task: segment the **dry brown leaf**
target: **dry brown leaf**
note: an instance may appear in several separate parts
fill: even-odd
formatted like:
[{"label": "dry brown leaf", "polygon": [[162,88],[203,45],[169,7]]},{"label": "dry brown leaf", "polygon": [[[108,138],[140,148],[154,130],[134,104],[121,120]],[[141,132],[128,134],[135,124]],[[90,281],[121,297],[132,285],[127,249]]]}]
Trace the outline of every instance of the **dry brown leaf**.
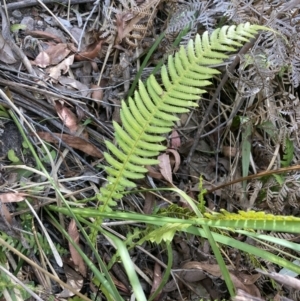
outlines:
[{"label": "dry brown leaf", "polygon": [[[1,214],[1,217],[5,220],[5,224],[8,223],[10,225],[12,225],[12,217],[8,209],[6,204],[1,204],[0,210]],[[0,227],[0,228],[2,231],[2,227]]]},{"label": "dry brown leaf", "polygon": [[143,210],[144,214],[150,214],[152,213],[155,206],[155,195],[149,192],[145,192],[145,194],[144,192],[145,198]]},{"label": "dry brown leaf", "polygon": [[50,65],[55,65],[59,63],[67,57],[67,56],[70,52],[71,51],[66,43],[61,43],[54,45],[50,45],[46,50],[41,52],[36,58],[33,62],[33,64],[40,66],[42,68],[44,68]]},{"label": "dry brown leaf", "polygon": [[42,68],[45,68],[50,65],[50,57],[45,51],[41,51],[43,52],[40,52],[38,56],[36,57],[34,61],[30,62],[34,65],[36,65]]},{"label": "dry brown leaf", "polygon": [[170,183],[172,183],[172,173],[170,161],[169,155],[165,153],[162,154],[158,156],[159,164],[160,171],[165,180],[166,180]]},{"label": "dry brown leaf", "polygon": [[103,158],[103,155],[98,148],[97,148],[86,140],[82,138],[70,135],[58,133],[54,133],[52,134],[45,132],[37,132],[40,138],[48,142],[53,143],[57,143],[59,140],[52,136],[53,135],[59,138],[60,139],[65,143],[69,145],[69,146],[84,152],[89,155],[99,158]]},{"label": "dry brown leaf", "polygon": [[173,171],[174,173],[178,171],[181,161],[180,155],[179,154],[177,150],[173,149],[168,149],[167,148],[166,153],[169,153],[173,155],[174,159],[174,162],[173,159],[171,163],[172,167],[174,164]]},{"label": "dry brown leaf", "polygon": [[[78,268],[78,270],[82,276],[86,277],[86,267],[85,263],[82,258],[73,245],[69,242],[69,248],[71,256],[72,259],[74,263]],[[73,218],[70,222],[68,229],[68,233],[75,243],[80,247],[79,242],[79,233],[77,228],[76,223],[74,219]]]},{"label": "dry brown leaf", "polygon": [[[83,277],[77,272],[66,265],[64,265],[64,268],[65,274],[67,278],[67,284],[71,286],[71,287],[78,292],[81,290],[84,282]],[[73,294],[69,289],[65,288],[64,289],[61,293],[60,293],[56,295],[58,298],[66,298],[74,296],[74,292]]]},{"label": "dry brown leaf", "polygon": [[103,44],[104,40],[100,40],[97,44],[89,47],[91,49],[87,51],[81,52],[75,55],[75,61],[82,61],[91,60],[95,58],[96,58],[100,51],[102,47],[102,42]]},{"label": "dry brown leaf", "polygon": [[92,90],[91,98],[97,101],[101,101],[103,98],[103,89],[97,85],[91,85],[91,87],[90,87]]},{"label": "dry brown leaf", "polygon": [[[153,276],[153,281],[151,290],[150,295],[151,295],[156,291],[162,280],[161,265],[156,262],[155,261]],[[161,293],[160,291],[154,299],[152,300],[157,301],[161,298],[160,297]]]},{"label": "dry brown leaf", "polygon": [[69,129],[71,133],[75,133],[77,131],[78,127],[78,121],[76,115],[68,108],[64,106],[61,103],[57,102],[55,104],[55,108],[58,115],[63,122],[65,126]]},{"label": "dry brown leaf", "polygon": [[66,85],[71,87],[79,91],[85,97],[89,97],[90,91],[90,90],[87,85],[86,85],[82,83],[81,82],[69,77],[61,77],[59,80],[59,81],[62,85]]},{"label": "dry brown leaf", "polygon": [[155,170],[153,166],[149,165],[145,166],[148,171],[148,175],[151,177],[155,179],[162,179],[162,176],[160,172],[159,173],[156,169]]},{"label": "dry brown leaf", "polygon": [[0,34],[0,61],[1,61],[7,64],[13,64],[17,62],[11,49],[7,43],[6,42],[1,33]]},{"label": "dry brown leaf", "polygon": [[26,194],[24,193],[14,193],[8,192],[10,193],[6,193],[0,194],[0,201],[3,203],[11,203],[23,201]]},{"label": "dry brown leaf", "polygon": [[181,140],[179,135],[177,131],[173,129],[171,134],[170,137],[170,147],[177,150],[181,145]]},{"label": "dry brown leaf", "polygon": [[55,66],[51,67],[48,71],[50,77],[56,81],[61,77],[61,74],[64,74],[68,72],[71,65],[73,64],[74,60],[74,55],[71,55],[65,59],[60,63]]},{"label": "dry brown leaf", "polygon": [[42,39],[47,40],[52,40],[56,43],[62,43],[62,42],[61,38],[55,35],[45,31],[41,31],[37,30],[32,31],[26,30],[25,33],[26,36],[30,36],[29,35],[33,37]]}]

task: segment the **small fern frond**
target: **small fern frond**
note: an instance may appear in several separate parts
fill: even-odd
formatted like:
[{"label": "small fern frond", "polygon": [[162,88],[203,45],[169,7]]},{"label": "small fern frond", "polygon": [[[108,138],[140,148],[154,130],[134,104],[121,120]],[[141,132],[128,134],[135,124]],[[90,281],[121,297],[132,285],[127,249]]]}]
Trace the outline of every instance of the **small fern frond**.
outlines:
[{"label": "small fern frond", "polygon": [[108,174],[108,184],[100,189],[101,195],[100,199],[103,203],[100,210],[105,210],[109,207],[115,205],[115,200],[120,198],[127,187],[136,187],[134,180],[142,178],[148,170],[143,166],[157,164],[159,160],[153,159],[166,148],[162,143],[166,139],[162,135],[171,131],[175,121],[180,119],[175,115],[188,112],[190,107],[196,107],[201,94],[206,92],[203,88],[211,84],[210,79],[220,71],[207,66],[213,64],[217,64],[228,58],[228,54],[223,52],[235,51],[256,34],[258,30],[266,28],[248,23],[235,26],[225,26],[214,31],[210,35],[206,31],[201,38],[198,34],[195,41],[190,40],[186,49],[182,46],[179,51],[174,57],[169,56],[167,66],[163,66],[161,72],[161,86],[152,74],[145,83],[139,82],[139,90],[135,92],[134,99],[129,98],[128,104],[122,101],[121,117],[122,127],[114,121],[115,136],[118,147],[106,140],[106,145],[110,153],[104,153],[105,158],[110,166],[105,169]]}]

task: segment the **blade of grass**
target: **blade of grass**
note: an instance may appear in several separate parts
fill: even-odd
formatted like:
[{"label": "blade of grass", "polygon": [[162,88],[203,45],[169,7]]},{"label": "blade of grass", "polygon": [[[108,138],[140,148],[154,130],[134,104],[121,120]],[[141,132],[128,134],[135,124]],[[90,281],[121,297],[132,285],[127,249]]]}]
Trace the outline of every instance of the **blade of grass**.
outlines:
[{"label": "blade of grass", "polygon": [[235,295],[234,286],[232,281],[230,277],[230,275],[223,258],[220,252],[219,248],[216,243],[210,230],[208,226],[204,225],[202,226],[208,240],[213,251],[220,269],[224,280],[231,297],[234,297]]},{"label": "blade of grass", "polygon": [[163,287],[164,287],[168,280],[169,276],[170,275],[173,262],[173,255],[171,245],[168,243],[166,243],[167,250],[168,256],[168,261],[166,270],[163,276],[162,280],[160,284],[157,288],[155,292],[152,294],[148,300],[149,301],[150,301],[154,300],[156,296],[160,293]]},{"label": "blade of grass", "polygon": [[[61,226],[56,220],[47,208],[45,208],[46,211],[52,219],[53,222],[56,226],[67,239],[74,247],[83,259],[87,265],[93,272],[101,284],[104,285],[108,292],[113,296],[115,300],[122,301],[123,301],[123,299],[120,295],[111,279],[111,278],[105,264],[104,263],[101,259],[97,251],[89,239],[89,237],[84,237],[87,239],[87,243],[91,248],[101,268],[102,272],[100,272],[97,268],[90,260],[77,244],[76,244],[65,230]],[[77,224],[81,231],[83,230],[85,233],[85,235],[87,235],[83,228],[76,218],[75,219]],[[107,278],[103,277],[103,272],[106,277]]]},{"label": "blade of grass", "polygon": [[[72,210],[66,201],[59,188],[55,182],[49,174],[44,166],[40,160],[39,157],[35,151],[34,147],[33,147],[14,113],[10,109],[9,111],[10,114],[18,128],[23,138],[27,144],[32,154],[35,159],[38,166],[43,172],[48,179],[60,200],[64,203],[71,217],[75,220],[78,227],[85,238],[87,242],[90,246],[96,257],[100,266],[102,266],[106,279],[105,284],[107,288],[111,288],[114,292],[115,300],[119,301],[123,300],[115,286],[113,281],[110,276],[105,266],[101,260],[99,255],[95,248],[92,244],[86,232],[78,221],[76,217],[73,213]],[[21,113],[11,100],[6,96],[4,92],[0,89],[0,94],[19,115],[32,131],[33,133],[34,130]],[[46,152],[51,160],[51,156],[48,149],[44,144],[42,140],[38,138],[42,144]]]},{"label": "blade of grass", "polygon": [[[213,237],[215,241],[235,248],[245,252],[259,257],[291,270],[296,272],[296,273],[300,274],[300,267],[287,260],[283,259],[276,255],[269,252],[253,246],[243,242],[241,242],[230,237],[224,236],[220,234],[212,232]],[[207,236],[204,230],[193,226],[192,226],[183,231],[191,234],[196,235],[207,238]]]},{"label": "blade of grass", "polygon": [[138,277],[135,271],[133,263],[125,244],[118,238],[107,231],[103,230],[101,232],[111,240],[115,244],[115,248],[118,250],[118,254],[119,254],[122,260],[122,263],[125,269],[133,290],[135,297],[138,301],[146,301],[147,299],[145,295],[142,287]]}]

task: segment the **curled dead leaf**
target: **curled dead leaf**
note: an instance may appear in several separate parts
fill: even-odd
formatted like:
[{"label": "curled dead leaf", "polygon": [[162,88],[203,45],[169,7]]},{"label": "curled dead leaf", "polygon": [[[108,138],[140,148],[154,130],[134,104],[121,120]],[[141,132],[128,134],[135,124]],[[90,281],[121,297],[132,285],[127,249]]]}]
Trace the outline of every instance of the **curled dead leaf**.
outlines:
[{"label": "curled dead leaf", "polygon": [[35,31],[26,30],[25,33],[26,36],[31,36],[33,37],[42,39],[47,40],[52,40],[56,43],[62,43],[62,42],[61,38],[51,33],[45,31],[33,30]]},{"label": "curled dead leaf", "polygon": [[[64,265],[64,268],[65,274],[67,278],[67,284],[71,286],[74,290],[78,292],[82,289],[83,283],[84,281],[82,276],[77,272],[66,265]],[[70,289],[64,288],[64,290],[60,293],[56,295],[59,298],[66,298],[74,296],[74,293],[69,290]]]},{"label": "curled dead leaf", "polygon": [[170,138],[170,147],[177,150],[181,145],[181,140],[179,134],[176,130],[173,129],[171,134],[169,138]]},{"label": "curled dead leaf", "polygon": [[79,53],[75,55],[75,61],[82,61],[91,60],[95,58],[96,58],[100,51],[102,47],[102,42],[103,44],[104,40],[100,40],[96,45],[93,45],[89,47],[89,50],[82,52]]},{"label": "curled dead leaf", "polygon": [[[85,263],[82,258],[73,245],[69,242],[69,248],[71,256],[72,259],[75,265],[82,276],[86,277],[86,273],[87,271]],[[68,229],[68,233],[75,243],[80,247],[79,242],[79,233],[77,228],[76,223],[74,219],[73,218],[70,222]]]},{"label": "curled dead leaf", "polygon": [[25,193],[16,193],[8,192],[10,193],[6,193],[0,194],[0,201],[3,203],[11,203],[23,201],[26,195]]},{"label": "curled dead leaf", "polygon": [[158,156],[159,164],[160,171],[165,180],[166,180],[170,183],[172,183],[172,173],[170,159],[169,155],[165,153],[162,154]]},{"label": "curled dead leaf", "polygon": [[[53,143],[57,143],[60,139],[65,143],[69,145],[69,146],[84,152],[89,155],[99,158],[103,158],[103,156],[102,152],[88,141],[80,137],[77,137],[70,135],[58,133],[53,133],[53,134],[45,132],[37,132],[38,136],[42,139],[48,142]],[[54,138],[57,137],[58,139]]]},{"label": "curled dead leaf", "polygon": [[63,122],[65,126],[67,126],[71,133],[75,133],[77,131],[78,127],[78,121],[76,116],[70,109],[58,102],[55,103],[55,108],[58,115]]},{"label": "curled dead leaf", "polygon": [[50,65],[55,65],[61,62],[71,51],[66,43],[60,43],[55,45],[51,45],[44,51],[40,52],[38,56],[36,58],[32,63],[43,68],[44,68]]},{"label": "curled dead leaf", "polygon": [[179,154],[177,150],[173,149],[168,149],[167,148],[166,153],[171,153],[174,158],[174,160],[172,160],[171,165],[174,165],[173,170],[174,173],[178,171],[181,161],[180,155]]}]

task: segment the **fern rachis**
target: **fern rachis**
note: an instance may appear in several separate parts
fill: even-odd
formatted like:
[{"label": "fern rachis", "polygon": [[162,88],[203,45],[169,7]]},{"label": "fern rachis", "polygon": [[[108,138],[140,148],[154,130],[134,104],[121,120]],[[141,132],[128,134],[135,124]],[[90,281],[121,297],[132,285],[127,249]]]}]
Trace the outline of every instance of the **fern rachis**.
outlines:
[{"label": "fern rachis", "polygon": [[254,37],[258,30],[264,29],[264,27],[247,23],[236,26],[225,26],[216,30],[210,35],[206,31],[201,38],[198,34],[195,41],[190,40],[186,49],[182,46],[175,57],[169,56],[167,67],[163,66],[161,72],[162,85],[159,84],[152,74],[145,83],[139,82],[139,90],[135,92],[134,99],[129,98],[128,104],[122,101],[121,118],[123,127],[114,122],[115,136],[118,147],[106,140],[106,145],[110,153],[104,153],[105,157],[110,166],[106,168],[108,182],[107,186],[101,188],[100,200],[103,204],[100,210],[105,210],[110,206],[115,206],[114,199],[120,199],[126,188],[137,186],[132,180],[143,178],[147,170],[144,166],[158,163],[155,157],[166,148],[161,143],[165,138],[161,135],[169,132],[178,119],[174,114],[189,112],[189,107],[196,107],[201,94],[205,92],[202,88],[211,84],[209,80],[214,75],[220,72],[207,65],[218,64],[229,57],[223,52],[234,51],[245,42]]}]

